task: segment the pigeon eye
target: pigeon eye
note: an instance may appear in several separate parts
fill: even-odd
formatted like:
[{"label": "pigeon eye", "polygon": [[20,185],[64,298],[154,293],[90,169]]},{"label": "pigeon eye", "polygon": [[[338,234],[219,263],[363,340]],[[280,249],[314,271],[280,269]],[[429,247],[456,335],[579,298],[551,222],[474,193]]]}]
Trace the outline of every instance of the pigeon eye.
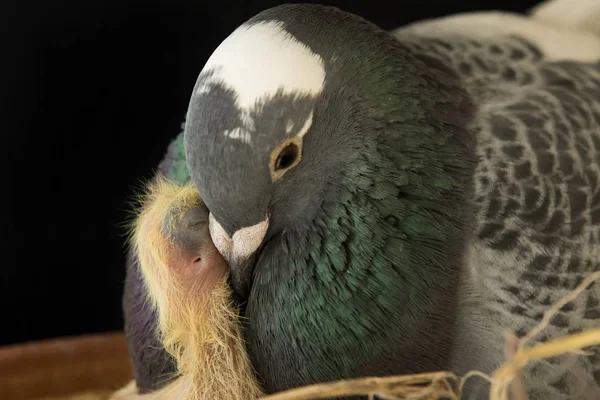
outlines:
[{"label": "pigeon eye", "polygon": [[299,150],[298,146],[294,143],[290,143],[282,149],[279,154],[275,162],[274,166],[274,170],[277,171],[288,168],[293,165],[297,158],[298,158]]},{"label": "pigeon eye", "polygon": [[278,180],[288,171],[298,164],[302,157],[302,138],[297,136],[293,138],[284,140],[274,149],[272,150],[269,163],[272,181],[274,182]]}]

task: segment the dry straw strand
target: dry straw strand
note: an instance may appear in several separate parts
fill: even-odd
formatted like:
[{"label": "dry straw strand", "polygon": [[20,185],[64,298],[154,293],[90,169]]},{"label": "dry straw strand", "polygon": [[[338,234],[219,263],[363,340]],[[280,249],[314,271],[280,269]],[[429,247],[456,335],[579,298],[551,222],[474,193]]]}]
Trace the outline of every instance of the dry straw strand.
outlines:
[{"label": "dry straw strand", "polygon": [[529,341],[540,333],[544,329],[545,329],[553,317],[567,304],[576,298],[589,286],[600,278],[600,271],[596,271],[588,276],[572,291],[557,302],[545,312],[542,319],[530,332],[520,339],[519,344],[519,350],[522,351],[528,341]]},{"label": "dry straw strand", "polygon": [[459,398],[458,390],[452,388],[457,387],[458,379],[452,372],[436,372],[430,373],[385,377],[372,377],[344,380],[328,383],[312,385],[290,390],[267,396],[261,399],[266,400],[313,400],[344,396],[360,395],[375,396],[382,399],[419,399],[434,395],[444,395],[449,399],[455,400]]}]

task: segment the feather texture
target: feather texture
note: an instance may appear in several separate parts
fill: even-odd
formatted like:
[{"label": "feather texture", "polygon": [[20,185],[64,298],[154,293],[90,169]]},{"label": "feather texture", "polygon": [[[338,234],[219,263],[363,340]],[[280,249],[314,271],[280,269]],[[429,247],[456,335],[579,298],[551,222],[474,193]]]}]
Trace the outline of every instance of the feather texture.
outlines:
[{"label": "feather texture", "polygon": [[[483,35],[467,32],[464,27],[445,25],[443,35],[435,32],[445,21],[395,31],[396,37],[418,54],[425,54],[453,67],[459,74],[479,110],[470,130],[476,135],[478,162],[474,179],[475,188],[474,207],[477,211],[477,225],[465,256],[465,272],[459,334],[454,358],[459,372],[475,368],[491,371],[502,358],[502,331],[507,328],[522,336],[536,324],[545,309],[579,284],[585,275],[600,268],[600,58],[600,48],[583,44],[576,38],[564,34],[558,53],[549,45],[532,41],[535,37],[525,32],[511,31],[515,25],[507,23],[499,29],[491,22]],[[590,357],[568,355],[540,362],[528,369],[531,399],[600,398],[600,357],[595,354]],[[584,296],[573,301],[556,316],[545,333],[547,339],[598,326],[600,313],[598,309],[600,290],[594,285]],[[523,23],[537,26],[536,22],[523,18]],[[487,358],[475,356],[485,351]],[[548,40],[555,28],[549,28]],[[580,55],[567,50],[576,48]]]}]

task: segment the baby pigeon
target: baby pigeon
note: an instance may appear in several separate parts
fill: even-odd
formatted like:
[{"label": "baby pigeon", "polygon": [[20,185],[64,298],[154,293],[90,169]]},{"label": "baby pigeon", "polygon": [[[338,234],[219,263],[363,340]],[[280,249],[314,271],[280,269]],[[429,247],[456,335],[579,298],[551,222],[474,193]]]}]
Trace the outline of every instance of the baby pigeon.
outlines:
[{"label": "baby pigeon", "polygon": [[[174,361],[165,350],[159,338],[158,323],[158,312],[151,302],[148,291],[144,283],[144,278],[135,251],[129,251],[127,258],[126,278],[123,299],[125,330],[136,388],[139,393],[147,393],[163,387],[175,378],[177,369]],[[177,184],[184,185],[189,179],[183,151],[182,140],[172,142],[163,161],[159,167],[160,174]],[[146,200],[146,204],[139,204],[142,209],[149,204]]]},{"label": "baby pigeon", "polygon": [[[267,393],[307,384],[361,376],[375,376],[449,369],[460,374],[472,369],[491,372],[503,362],[504,329],[523,335],[535,325],[545,310],[600,266],[600,36],[569,26],[552,25],[552,20],[497,12],[466,14],[417,23],[389,33],[357,16],[327,6],[295,4],[275,7],[256,15],[233,32],[213,53],[201,72],[192,93],[184,131],[185,157],[190,175],[210,213],[209,224],[213,242],[230,266],[232,284],[243,315],[244,333],[251,360]],[[542,360],[524,371],[530,399],[600,399],[600,356],[571,355]],[[599,292],[596,286],[561,310],[544,333],[548,339],[599,325]]]},{"label": "baby pigeon", "polygon": [[113,400],[137,399],[141,400],[178,398],[184,400],[202,399],[227,400],[246,400],[258,398],[261,392],[244,348],[238,312],[232,303],[230,287],[227,282],[228,266],[211,241],[208,228],[208,212],[193,184],[179,184],[177,163],[166,165],[177,146],[174,142],[162,169],[166,174],[161,174],[149,185],[134,227],[124,302],[126,333],[133,366],[134,382],[115,394]]}]

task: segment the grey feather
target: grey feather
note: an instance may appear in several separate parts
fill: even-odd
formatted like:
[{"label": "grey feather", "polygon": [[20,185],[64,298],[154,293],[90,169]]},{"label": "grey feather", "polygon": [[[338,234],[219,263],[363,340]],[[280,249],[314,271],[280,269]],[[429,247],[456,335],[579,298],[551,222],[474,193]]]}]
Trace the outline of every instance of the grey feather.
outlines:
[{"label": "grey feather", "polygon": [[[503,330],[508,329],[521,336],[533,328],[548,307],[575,288],[586,275],[600,268],[600,62],[548,61],[540,48],[517,34],[484,40],[460,35],[435,37],[433,33],[424,37],[409,30],[398,30],[395,35],[418,55],[435,58],[446,65],[452,65],[460,75],[467,90],[478,106],[478,115],[472,129],[476,135],[479,160],[475,175],[477,227],[465,257],[466,271],[461,292],[463,304],[454,359],[456,370],[462,374],[470,369],[493,370],[503,359]],[[530,399],[600,399],[600,355],[594,353],[590,358],[572,354],[541,361],[526,369]],[[560,311],[539,339],[553,338],[600,326],[599,287],[595,286]]]}]

